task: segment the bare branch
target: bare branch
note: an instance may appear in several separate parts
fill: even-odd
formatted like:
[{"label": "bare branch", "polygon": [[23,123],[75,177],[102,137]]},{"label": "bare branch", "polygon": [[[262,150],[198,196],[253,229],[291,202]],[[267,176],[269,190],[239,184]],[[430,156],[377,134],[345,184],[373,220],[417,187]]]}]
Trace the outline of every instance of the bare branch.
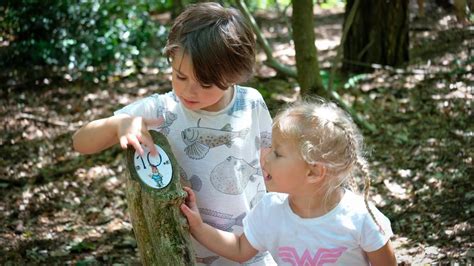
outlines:
[{"label": "bare branch", "polygon": [[268,59],[263,63],[266,65],[285,75],[293,78],[297,78],[297,74],[295,70],[278,62],[273,56],[273,52],[268,42],[261,31],[254,18],[248,9],[244,1],[242,0],[236,0],[237,5],[240,10],[249,22],[257,37],[257,41],[264,51]]}]

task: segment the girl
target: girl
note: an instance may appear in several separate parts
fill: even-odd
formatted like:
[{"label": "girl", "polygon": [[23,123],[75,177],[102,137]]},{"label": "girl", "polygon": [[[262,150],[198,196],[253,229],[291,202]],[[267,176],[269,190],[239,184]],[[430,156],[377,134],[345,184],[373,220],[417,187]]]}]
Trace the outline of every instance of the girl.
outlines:
[{"label": "girl", "polygon": [[[396,265],[396,261],[391,243],[389,239],[392,234],[389,220],[373,206],[368,204],[367,194],[370,185],[367,164],[361,154],[362,138],[350,116],[334,104],[321,99],[316,102],[297,104],[280,113],[274,120],[272,134],[272,152],[266,156],[263,167],[266,173],[265,182],[269,191],[243,221],[244,233],[240,236],[212,228],[201,220],[193,192],[187,188],[188,195],[187,202],[180,207],[187,217],[192,235],[211,250],[232,260],[241,262],[253,256],[259,251],[269,250],[278,265],[320,265],[324,264],[349,265]],[[348,188],[350,184],[354,184],[353,173],[358,167],[365,176],[365,198],[358,196]]]},{"label": "girl", "polygon": [[[130,145],[143,155],[143,145],[149,149],[152,155],[156,155],[155,147],[148,132],[150,128],[159,131],[167,137],[173,152],[181,166],[180,173],[193,187],[205,222],[227,231],[243,232],[242,219],[250,209],[261,197],[264,184],[260,163],[261,153],[269,150],[271,134],[271,117],[261,95],[256,89],[235,85],[246,80],[252,73],[255,60],[255,41],[253,32],[240,12],[233,8],[225,8],[217,3],[201,3],[190,6],[176,18],[169,34],[167,45],[164,50],[170,61],[172,69],[172,91],[164,94],[155,94],[130,104],[115,112],[114,116],[90,122],[75,133],[73,140],[75,149],[84,154],[96,153],[118,143],[125,149]],[[195,241],[196,260],[205,264],[232,265],[236,264],[209,251]],[[275,265],[268,253],[262,253],[247,261],[247,265]],[[135,225],[141,221],[131,221]]]}]

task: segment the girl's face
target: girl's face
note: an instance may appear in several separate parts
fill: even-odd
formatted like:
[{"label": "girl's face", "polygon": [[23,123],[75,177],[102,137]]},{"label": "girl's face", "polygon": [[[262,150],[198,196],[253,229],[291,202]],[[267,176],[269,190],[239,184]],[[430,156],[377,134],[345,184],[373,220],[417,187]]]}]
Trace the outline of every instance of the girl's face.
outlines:
[{"label": "girl's face", "polygon": [[222,90],[214,84],[202,84],[195,79],[193,66],[189,55],[179,50],[175,53],[172,63],[172,86],[176,95],[184,106],[189,109],[192,110],[218,111],[224,108],[231,101],[233,94],[233,90],[230,88],[226,90]]},{"label": "girl's face", "polygon": [[268,174],[264,177],[267,189],[272,192],[278,192],[292,194],[305,188],[308,174],[310,169],[299,153],[298,146],[295,140],[283,137],[278,129],[274,128],[272,131],[272,148],[270,153],[265,157],[264,170]]}]

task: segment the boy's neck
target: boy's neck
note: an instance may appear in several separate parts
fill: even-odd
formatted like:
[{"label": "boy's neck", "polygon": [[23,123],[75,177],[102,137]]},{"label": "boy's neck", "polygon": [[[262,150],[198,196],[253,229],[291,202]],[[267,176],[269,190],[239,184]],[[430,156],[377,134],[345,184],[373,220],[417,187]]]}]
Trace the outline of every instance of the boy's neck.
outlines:
[{"label": "boy's neck", "polygon": [[290,207],[295,214],[302,218],[315,218],[320,217],[326,214],[336,207],[339,203],[344,195],[344,191],[342,188],[338,188],[328,197],[327,201],[324,200],[325,194],[317,191],[303,195],[289,195],[289,203]]},{"label": "boy's neck", "polygon": [[217,104],[213,105],[212,108],[203,108],[202,110],[206,111],[215,112],[219,111],[227,107],[232,100],[234,95],[234,89],[235,85],[233,86],[231,86],[228,88],[227,89],[222,97]]},{"label": "boy's neck", "polygon": [[223,97],[222,105],[219,110],[221,110],[228,106],[232,100],[233,99],[234,91],[234,86],[229,86],[231,87],[227,88],[226,92]]}]

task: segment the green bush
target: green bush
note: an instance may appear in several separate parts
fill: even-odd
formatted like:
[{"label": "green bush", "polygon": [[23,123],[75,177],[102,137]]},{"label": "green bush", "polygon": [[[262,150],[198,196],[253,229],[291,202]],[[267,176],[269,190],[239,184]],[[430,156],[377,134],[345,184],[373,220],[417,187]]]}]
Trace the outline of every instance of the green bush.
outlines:
[{"label": "green bush", "polygon": [[104,78],[108,75],[141,68],[144,64],[143,59],[150,54],[160,54],[167,35],[166,27],[152,20],[151,12],[159,12],[171,7],[169,1],[137,0],[133,1],[116,0],[7,0],[0,3],[0,68],[10,68],[40,66],[67,72],[74,80],[84,75]]}]

